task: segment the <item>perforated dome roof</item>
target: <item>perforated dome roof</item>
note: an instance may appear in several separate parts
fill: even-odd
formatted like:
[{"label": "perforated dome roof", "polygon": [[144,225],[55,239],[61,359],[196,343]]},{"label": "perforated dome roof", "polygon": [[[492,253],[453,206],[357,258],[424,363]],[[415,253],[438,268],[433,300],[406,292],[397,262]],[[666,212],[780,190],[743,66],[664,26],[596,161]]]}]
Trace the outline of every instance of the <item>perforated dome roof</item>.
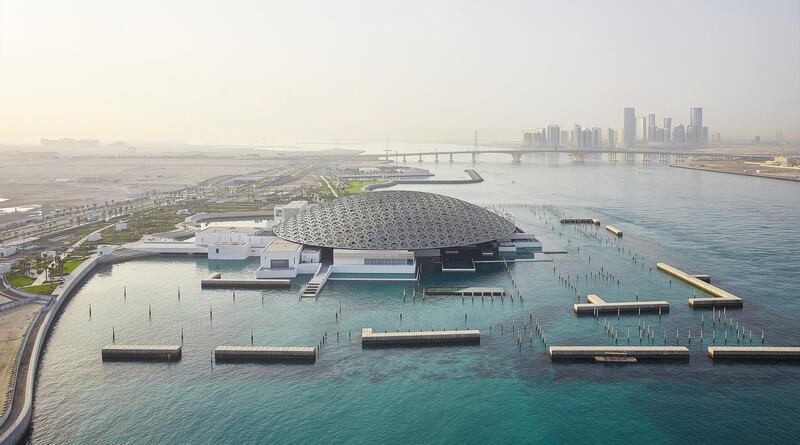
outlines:
[{"label": "perforated dome roof", "polygon": [[366,193],[338,199],[307,210],[274,227],[274,232],[278,237],[306,245],[333,248],[382,250],[405,249],[409,250],[454,247],[486,242],[508,237],[516,228],[512,222],[495,213],[465,201],[437,194],[413,191],[383,191]]}]

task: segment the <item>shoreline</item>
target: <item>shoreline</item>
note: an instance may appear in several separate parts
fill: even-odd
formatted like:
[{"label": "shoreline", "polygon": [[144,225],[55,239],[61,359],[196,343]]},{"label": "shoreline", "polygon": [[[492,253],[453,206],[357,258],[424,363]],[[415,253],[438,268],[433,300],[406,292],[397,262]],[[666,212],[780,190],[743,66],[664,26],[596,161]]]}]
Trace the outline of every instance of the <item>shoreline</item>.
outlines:
[{"label": "shoreline", "polygon": [[21,347],[23,353],[17,365],[19,372],[14,374],[15,388],[11,396],[9,408],[3,416],[4,423],[0,425],[0,445],[19,443],[28,432],[32,421],[32,415],[34,404],[35,384],[44,350],[50,334],[51,327],[59,316],[62,308],[68,301],[80,284],[93,274],[98,265],[114,264],[149,256],[147,253],[124,251],[110,255],[102,256],[95,254],[73,271],[75,275],[61,286],[61,292],[40,309],[30,327],[24,343]]},{"label": "shoreline", "polygon": [[671,167],[678,168],[712,172],[745,176],[761,178],[781,180],[785,181],[794,182],[800,182],[800,178],[794,178],[774,176],[763,174],[749,173],[728,171],[715,169],[707,167],[690,166],[686,165],[672,164]]}]

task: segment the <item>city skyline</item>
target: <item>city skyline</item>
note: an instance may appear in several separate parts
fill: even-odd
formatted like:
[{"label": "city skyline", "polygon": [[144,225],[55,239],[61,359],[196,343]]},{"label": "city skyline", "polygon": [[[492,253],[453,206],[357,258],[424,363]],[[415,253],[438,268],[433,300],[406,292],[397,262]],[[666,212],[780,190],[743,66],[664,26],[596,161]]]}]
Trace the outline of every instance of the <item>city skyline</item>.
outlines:
[{"label": "city skyline", "polygon": [[110,6],[102,1],[83,0],[66,4],[50,1],[39,2],[5,1],[0,18],[0,92],[4,105],[0,111],[1,142],[36,142],[41,138],[98,138],[102,140],[176,140],[200,142],[307,137],[423,138],[460,137],[476,130],[486,139],[513,139],[532,122],[589,123],[603,129],[620,127],[619,109],[629,105],[675,119],[673,128],[685,119],[687,103],[713,110],[713,131],[734,139],[770,138],[780,130],[785,140],[800,139],[800,32],[797,27],[800,5],[795,1],[751,2],[672,2],[659,6],[657,21],[648,6],[631,2],[512,2],[501,8],[475,2],[408,3],[389,5],[365,2],[317,3],[242,2],[222,11],[212,2],[175,2],[166,7],[149,1]]}]

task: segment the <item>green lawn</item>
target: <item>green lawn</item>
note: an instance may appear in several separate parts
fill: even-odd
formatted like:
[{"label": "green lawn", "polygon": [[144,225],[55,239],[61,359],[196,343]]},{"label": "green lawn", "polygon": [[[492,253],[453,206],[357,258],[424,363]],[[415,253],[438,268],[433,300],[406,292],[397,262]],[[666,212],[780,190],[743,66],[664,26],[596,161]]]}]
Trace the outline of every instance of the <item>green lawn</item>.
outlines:
[{"label": "green lawn", "polygon": [[370,180],[368,181],[350,181],[347,187],[344,192],[347,195],[352,195],[361,193],[365,191],[363,188],[368,185],[373,184],[387,182],[382,180]]},{"label": "green lawn", "polygon": [[17,272],[11,272],[7,277],[8,282],[14,287],[19,288],[29,286],[35,281],[32,278],[22,275]]},{"label": "green lawn", "polygon": [[21,289],[25,291],[31,293],[44,295],[48,295],[52,294],[53,290],[60,284],[56,282],[51,282],[42,285],[34,286],[28,286]]},{"label": "green lawn", "polygon": [[74,260],[69,260],[64,263],[63,269],[63,273],[64,275],[68,275],[72,273],[85,259],[76,259]]}]

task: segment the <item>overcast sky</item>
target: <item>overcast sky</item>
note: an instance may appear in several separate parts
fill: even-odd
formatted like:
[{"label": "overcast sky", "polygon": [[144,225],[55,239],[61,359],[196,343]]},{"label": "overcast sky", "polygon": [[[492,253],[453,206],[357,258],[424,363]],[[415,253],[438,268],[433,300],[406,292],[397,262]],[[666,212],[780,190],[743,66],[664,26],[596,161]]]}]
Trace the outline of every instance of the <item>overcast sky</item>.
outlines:
[{"label": "overcast sky", "polygon": [[774,137],[777,128],[787,136],[800,137],[800,0],[736,1],[440,1],[345,1],[0,0],[0,141],[34,141],[41,137],[97,137],[103,139],[213,141],[239,140],[243,138],[470,137],[474,129],[490,138],[518,138],[522,130],[549,124],[622,127],[622,107],[635,106],[638,113],[673,117],[673,124],[688,123],[689,106],[703,106],[705,124],[725,137]]}]

